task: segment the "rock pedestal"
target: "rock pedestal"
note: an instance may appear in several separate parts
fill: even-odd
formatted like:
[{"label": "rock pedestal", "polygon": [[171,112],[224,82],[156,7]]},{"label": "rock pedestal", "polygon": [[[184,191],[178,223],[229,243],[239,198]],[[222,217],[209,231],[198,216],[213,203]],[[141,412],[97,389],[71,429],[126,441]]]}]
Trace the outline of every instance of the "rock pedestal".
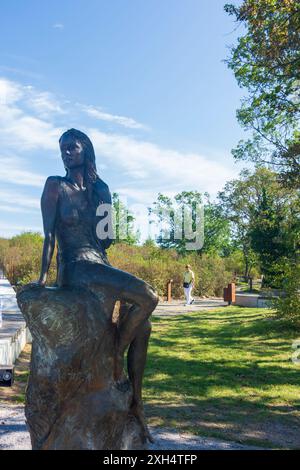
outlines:
[{"label": "rock pedestal", "polygon": [[26,395],[25,413],[30,433],[33,449],[54,450],[62,449],[125,450],[146,448],[142,427],[138,419],[130,414],[130,405],[132,398],[132,388],[128,380],[118,384],[113,378],[116,328],[110,317],[108,317],[100,300],[91,292],[85,289],[73,288],[46,288],[29,285],[23,288],[17,295],[18,304],[25,318],[33,338],[30,375]]}]

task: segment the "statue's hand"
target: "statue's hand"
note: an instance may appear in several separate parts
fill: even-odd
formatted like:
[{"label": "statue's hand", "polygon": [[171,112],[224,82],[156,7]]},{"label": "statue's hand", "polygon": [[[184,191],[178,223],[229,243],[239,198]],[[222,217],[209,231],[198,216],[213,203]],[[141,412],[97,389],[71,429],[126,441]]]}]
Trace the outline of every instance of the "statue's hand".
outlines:
[{"label": "statue's hand", "polygon": [[39,280],[41,279],[34,281],[33,281],[28,284],[29,286],[36,287],[45,287],[46,281],[44,280]]},{"label": "statue's hand", "polygon": [[25,291],[29,289],[29,290],[34,288],[45,287],[45,283],[41,282],[40,280],[36,280],[24,285],[19,285],[17,290],[20,292]]}]

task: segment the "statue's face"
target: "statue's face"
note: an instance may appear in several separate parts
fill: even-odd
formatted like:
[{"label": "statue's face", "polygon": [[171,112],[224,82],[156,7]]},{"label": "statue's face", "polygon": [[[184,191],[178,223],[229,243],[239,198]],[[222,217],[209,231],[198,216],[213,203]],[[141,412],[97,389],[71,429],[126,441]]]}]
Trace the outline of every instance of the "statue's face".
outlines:
[{"label": "statue's face", "polygon": [[80,166],[84,165],[84,150],[82,145],[80,141],[73,137],[68,135],[64,136],[60,142],[61,155],[65,168],[70,169]]}]

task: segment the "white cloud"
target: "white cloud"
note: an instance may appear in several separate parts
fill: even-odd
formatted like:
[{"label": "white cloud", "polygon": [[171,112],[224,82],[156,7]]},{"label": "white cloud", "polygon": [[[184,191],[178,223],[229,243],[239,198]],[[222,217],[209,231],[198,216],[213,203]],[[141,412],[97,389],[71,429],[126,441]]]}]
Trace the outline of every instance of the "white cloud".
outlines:
[{"label": "white cloud", "polygon": [[19,100],[23,95],[23,91],[22,86],[14,82],[1,78],[0,81],[0,105],[5,105],[7,106]]},{"label": "white cloud", "polygon": [[30,108],[31,108],[40,115],[48,117],[50,113],[64,114],[66,112],[62,108],[60,104],[53,94],[48,92],[39,92],[32,88],[30,88],[29,96],[27,102]]},{"label": "white cloud", "polygon": [[60,23],[56,23],[51,26],[55,29],[60,29],[60,30],[64,29],[64,24]]},{"label": "white cloud", "polygon": [[29,209],[34,210],[40,209],[40,199],[29,196],[23,193],[24,194],[11,190],[0,190],[0,203],[3,204],[4,202],[7,207],[7,204],[12,206],[13,207],[23,208],[22,207]]},{"label": "white cloud", "polygon": [[[121,186],[123,187],[118,187],[114,188],[114,192],[115,192],[119,194],[121,198],[129,198],[139,204],[149,205],[150,204],[156,199],[157,195],[157,191],[152,189],[141,189],[133,187],[127,186]],[[176,194],[174,192],[172,195]]]},{"label": "white cloud", "polygon": [[32,87],[26,87],[14,82],[4,79],[0,79],[0,128],[1,126],[0,140],[1,148],[12,148],[17,150],[42,149],[52,150],[57,148],[57,140],[62,131],[53,124],[50,120],[44,119],[34,116],[32,112],[26,112],[23,107],[24,102],[31,103],[33,108],[39,106],[50,106],[50,98],[47,103],[45,95],[35,92]]},{"label": "white cloud", "polygon": [[40,174],[34,173],[24,168],[24,160],[18,157],[0,156],[0,180],[7,183],[11,183],[19,185],[24,185],[34,187],[41,187],[45,184],[46,177]]},{"label": "white cloud", "polygon": [[7,205],[3,204],[0,204],[0,211],[11,213],[36,213],[36,210],[30,209],[25,209],[24,207]]},{"label": "white cloud", "polygon": [[221,189],[226,181],[234,176],[234,171],[226,166],[203,155],[195,153],[185,153],[174,150],[162,148],[152,143],[121,135],[103,133],[96,129],[89,129],[89,135],[94,143],[99,162],[103,157],[113,171],[124,172],[121,178],[130,181],[134,180],[137,187],[142,188],[142,192],[138,194],[139,201],[143,191],[170,193],[189,189],[214,194]]},{"label": "white cloud", "polygon": [[[154,143],[119,133],[100,132],[96,127],[88,128],[84,126],[95,147],[99,167],[112,176],[116,189],[107,181],[112,189],[130,198],[130,204],[135,203],[150,205],[156,198],[158,192],[171,196],[183,190],[197,190],[201,192],[207,191],[213,196],[223,187],[225,182],[238,175],[238,167],[232,167],[232,157],[227,155],[230,165],[221,164],[217,158],[210,158],[204,154],[178,151],[171,148],[164,148]],[[131,118],[104,112],[101,108],[61,100],[48,91],[40,91],[31,86],[26,86],[0,77],[0,150],[0,180],[9,183],[34,187],[42,187],[46,178],[42,174],[31,172],[24,158],[24,153],[34,151],[47,156],[53,151],[58,151],[58,138],[65,129],[73,126],[82,129],[82,111],[97,120],[103,120],[132,129],[141,129],[146,127]],[[12,212],[40,210],[40,200],[14,191],[0,191],[1,205],[3,211],[8,212],[10,206]],[[65,123],[72,118],[66,127],[58,126],[57,122]]]},{"label": "white cloud", "polygon": [[[36,90],[34,86],[24,86],[21,84],[4,78],[0,78],[0,124],[1,128],[0,141],[1,146],[20,151],[37,149],[44,150],[57,150],[58,146],[58,139],[64,129],[55,125],[56,118],[65,115],[72,116],[72,120],[76,122],[78,118],[74,112],[74,106],[65,99],[58,100],[56,96],[49,92]],[[129,117],[115,115],[107,113],[96,107],[83,105],[77,103],[76,107],[92,117],[117,124],[127,128],[136,129],[146,129],[146,127]]]},{"label": "white cloud", "polygon": [[7,223],[0,221],[0,236],[9,238],[17,234],[18,233],[32,231],[37,232],[41,232],[42,234],[42,227],[40,226],[30,226],[21,223],[17,225]]},{"label": "white cloud", "polygon": [[120,125],[127,128],[136,129],[142,129],[146,130],[147,127],[131,118],[119,115],[115,115],[105,112],[100,108],[89,105],[90,106],[84,105],[79,105],[82,111],[83,111],[90,116],[100,120],[112,122]]},{"label": "white cloud", "polygon": [[0,138],[1,146],[5,145],[6,147],[22,151],[25,150],[39,149],[44,150],[56,150],[58,145],[57,141],[63,130],[54,127],[51,123],[26,114],[16,108],[4,109],[0,107],[0,121],[1,131]]}]

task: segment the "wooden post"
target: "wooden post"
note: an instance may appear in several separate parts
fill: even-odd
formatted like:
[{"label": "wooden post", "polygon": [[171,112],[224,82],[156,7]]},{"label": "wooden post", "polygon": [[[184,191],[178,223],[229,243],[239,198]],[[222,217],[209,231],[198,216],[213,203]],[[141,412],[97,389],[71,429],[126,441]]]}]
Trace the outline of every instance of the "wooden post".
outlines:
[{"label": "wooden post", "polygon": [[251,292],[253,289],[253,278],[251,277],[249,277],[250,289]]},{"label": "wooden post", "polygon": [[229,299],[228,294],[228,289],[226,286],[223,290],[223,295],[225,303],[227,300],[227,303]]},{"label": "wooden post", "polygon": [[228,305],[231,305],[233,301],[234,303],[236,299],[236,295],[235,283],[229,283],[228,286]]},{"label": "wooden post", "polygon": [[236,294],[235,296],[236,291],[235,287],[235,283],[229,283],[227,287],[223,289],[223,295],[225,303],[227,300],[229,306],[230,305],[236,300]]},{"label": "wooden post", "polygon": [[168,282],[167,287],[167,302],[171,302],[172,300],[172,284],[173,280],[171,278]]}]

